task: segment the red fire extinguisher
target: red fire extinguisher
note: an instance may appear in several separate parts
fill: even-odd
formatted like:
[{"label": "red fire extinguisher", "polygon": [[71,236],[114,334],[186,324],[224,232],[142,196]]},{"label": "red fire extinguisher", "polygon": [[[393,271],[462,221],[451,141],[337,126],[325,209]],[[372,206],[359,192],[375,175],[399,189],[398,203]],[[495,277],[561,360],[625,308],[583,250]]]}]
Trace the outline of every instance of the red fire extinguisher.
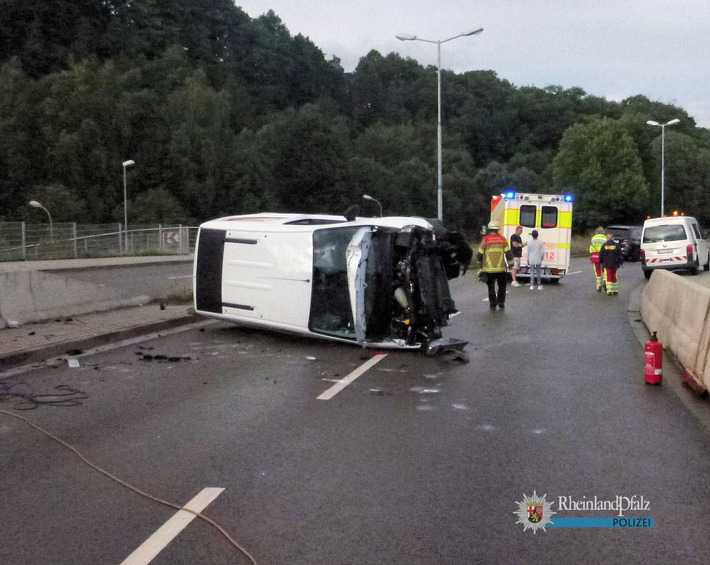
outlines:
[{"label": "red fire extinguisher", "polygon": [[652,335],[645,345],[644,352],[645,361],[644,374],[645,383],[651,385],[662,384],[663,345],[657,338],[656,331]]}]

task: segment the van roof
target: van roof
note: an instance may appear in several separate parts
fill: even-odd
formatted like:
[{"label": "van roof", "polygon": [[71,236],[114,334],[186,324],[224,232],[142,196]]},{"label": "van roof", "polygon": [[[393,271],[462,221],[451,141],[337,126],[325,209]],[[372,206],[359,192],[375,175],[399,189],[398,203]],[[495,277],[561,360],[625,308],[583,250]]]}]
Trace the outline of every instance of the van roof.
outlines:
[{"label": "van roof", "polygon": [[296,231],[311,230],[335,225],[342,226],[372,225],[396,228],[400,229],[409,225],[415,225],[428,229],[433,229],[432,224],[422,217],[401,217],[397,216],[381,217],[358,217],[352,222],[347,221],[344,216],[317,214],[260,213],[255,214],[231,216],[211,220],[203,223],[200,227],[233,230],[255,230],[260,231],[266,229],[277,231]]},{"label": "van roof", "polygon": [[690,216],[667,216],[663,217],[646,219],[644,223],[644,227],[649,226],[671,224],[677,224],[684,223],[688,220],[695,220],[695,218]]}]

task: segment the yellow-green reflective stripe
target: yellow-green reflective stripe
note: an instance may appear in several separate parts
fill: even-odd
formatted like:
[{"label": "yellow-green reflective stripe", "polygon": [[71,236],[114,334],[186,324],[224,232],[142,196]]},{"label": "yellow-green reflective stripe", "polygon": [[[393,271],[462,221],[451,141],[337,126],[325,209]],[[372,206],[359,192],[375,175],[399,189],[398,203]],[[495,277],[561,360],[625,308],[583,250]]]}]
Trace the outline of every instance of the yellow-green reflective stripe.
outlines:
[{"label": "yellow-green reflective stripe", "polygon": [[542,213],[541,208],[539,205],[537,208],[536,206],[536,218],[535,223],[536,227],[540,228],[541,226],[541,217]]},{"label": "yellow-green reflective stripe", "polygon": [[508,226],[509,225],[515,225],[515,226],[519,225],[520,212],[519,208],[509,208],[505,210],[504,225]]},{"label": "yellow-green reflective stripe", "polygon": [[558,227],[563,228],[572,228],[572,211],[560,211],[558,218]]}]

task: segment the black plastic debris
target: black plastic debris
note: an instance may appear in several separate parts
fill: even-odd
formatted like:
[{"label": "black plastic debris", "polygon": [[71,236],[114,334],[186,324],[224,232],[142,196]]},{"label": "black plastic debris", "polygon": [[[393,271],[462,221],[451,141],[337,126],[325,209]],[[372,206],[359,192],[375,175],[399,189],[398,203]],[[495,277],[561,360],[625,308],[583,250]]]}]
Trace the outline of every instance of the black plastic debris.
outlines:
[{"label": "black plastic debris", "polygon": [[170,356],[162,354],[153,354],[141,352],[136,352],[137,355],[140,355],[140,360],[143,361],[150,362],[154,361],[159,362],[168,362],[172,363],[192,360],[192,357],[188,355],[176,356]]}]

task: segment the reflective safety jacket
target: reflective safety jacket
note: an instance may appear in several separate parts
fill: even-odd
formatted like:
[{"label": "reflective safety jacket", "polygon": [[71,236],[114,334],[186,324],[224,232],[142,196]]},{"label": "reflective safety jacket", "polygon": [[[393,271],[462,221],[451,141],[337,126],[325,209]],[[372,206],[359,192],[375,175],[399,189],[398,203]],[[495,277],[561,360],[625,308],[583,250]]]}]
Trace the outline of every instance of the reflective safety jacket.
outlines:
[{"label": "reflective safety jacket", "polygon": [[591,243],[589,249],[589,253],[591,254],[595,253],[599,253],[601,249],[607,241],[606,235],[601,234],[594,234],[591,239]]},{"label": "reflective safety jacket", "polygon": [[498,233],[492,233],[484,236],[479,247],[478,256],[482,265],[481,272],[497,273],[506,271],[506,253],[510,251],[510,247],[506,238]]},{"label": "reflective safety jacket", "polygon": [[610,239],[604,243],[599,253],[600,260],[600,264],[606,268],[619,268],[623,263],[623,257],[620,244],[612,239]]}]

